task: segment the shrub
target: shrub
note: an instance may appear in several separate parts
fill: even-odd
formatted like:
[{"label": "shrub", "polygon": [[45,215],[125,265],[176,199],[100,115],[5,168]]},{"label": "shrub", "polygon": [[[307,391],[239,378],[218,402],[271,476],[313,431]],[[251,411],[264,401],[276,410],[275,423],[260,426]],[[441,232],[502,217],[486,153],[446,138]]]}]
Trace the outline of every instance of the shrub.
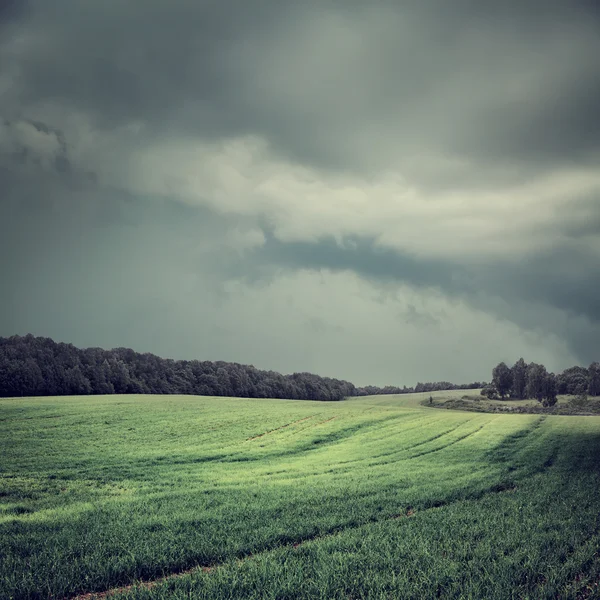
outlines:
[{"label": "shrub", "polygon": [[498,399],[499,397],[498,392],[494,386],[490,385],[485,387],[481,390],[480,394],[485,396],[489,399]]},{"label": "shrub", "polygon": [[572,397],[569,401],[569,405],[573,408],[580,410],[588,407],[589,402],[588,397],[586,393],[581,393],[576,396]]}]

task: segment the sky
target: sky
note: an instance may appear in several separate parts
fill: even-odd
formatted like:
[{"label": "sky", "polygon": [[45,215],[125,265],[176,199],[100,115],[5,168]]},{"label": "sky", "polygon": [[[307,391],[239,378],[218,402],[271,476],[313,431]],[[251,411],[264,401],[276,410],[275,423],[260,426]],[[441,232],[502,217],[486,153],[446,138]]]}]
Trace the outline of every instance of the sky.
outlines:
[{"label": "sky", "polygon": [[600,360],[600,5],[593,0],[452,1],[232,0],[0,0],[0,336],[33,333],[80,346],[127,347],[172,358],[233,361],[286,373],[305,371],[347,379],[359,385],[413,385],[418,381],[448,380],[458,383],[490,379],[493,365],[525,358],[556,370]]}]

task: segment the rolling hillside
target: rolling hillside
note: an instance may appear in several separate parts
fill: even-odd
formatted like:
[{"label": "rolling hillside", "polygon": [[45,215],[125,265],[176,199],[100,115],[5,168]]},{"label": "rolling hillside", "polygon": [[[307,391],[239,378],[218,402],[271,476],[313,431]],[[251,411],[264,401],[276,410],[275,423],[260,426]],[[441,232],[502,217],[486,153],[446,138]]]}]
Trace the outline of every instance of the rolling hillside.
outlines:
[{"label": "rolling hillside", "polygon": [[181,396],[116,396],[0,399],[0,598],[73,598],[90,592],[122,598],[474,598],[584,598],[598,595],[600,528],[600,418],[481,414],[422,408],[420,395],[364,397],[335,403],[254,399],[250,400]]}]

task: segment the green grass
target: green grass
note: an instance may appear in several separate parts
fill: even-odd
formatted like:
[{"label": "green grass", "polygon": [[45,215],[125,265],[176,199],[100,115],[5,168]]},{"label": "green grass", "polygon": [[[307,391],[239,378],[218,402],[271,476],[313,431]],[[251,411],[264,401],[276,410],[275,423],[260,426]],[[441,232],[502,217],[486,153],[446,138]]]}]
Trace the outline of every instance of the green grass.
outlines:
[{"label": "green grass", "polygon": [[338,403],[169,396],[119,396],[0,400],[0,598],[68,598],[88,592],[102,592],[142,581],[160,581],[114,592],[114,597],[129,598],[563,598],[598,597],[600,524],[600,417],[483,414],[422,408],[423,394],[352,399]]},{"label": "green grass", "polygon": [[[564,395],[558,396],[556,404],[552,407],[544,407],[541,403],[534,399],[517,400],[508,398],[504,400],[496,399],[491,400],[479,395],[480,390],[473,390],[463,391],[455,390],[453,391],[435,392],[431,394],[419,394],[423,397],[420,403],[423,406],[473,412],[486,412],[490,413],[507,412],[556,415],[600,415],[600,397],[588,397],[582,402],[577,402],[577,397],[570,395]],[[431,396],[433,403],[429,402]]]}]

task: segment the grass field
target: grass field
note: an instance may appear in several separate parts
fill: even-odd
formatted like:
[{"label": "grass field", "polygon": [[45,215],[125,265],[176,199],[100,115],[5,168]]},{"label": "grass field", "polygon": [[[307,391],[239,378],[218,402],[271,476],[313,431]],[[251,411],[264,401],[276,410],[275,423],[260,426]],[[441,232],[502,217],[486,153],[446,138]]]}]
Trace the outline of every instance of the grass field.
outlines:
[{"label": "grass field", "polygon": [[[478,390],[467,390],[462,393],[454,392],[446,392],[427,394],[420,394],[424,397],[420,405],[474,412],[512,412],[565,415],[600,415],[600,397],[586,397],[582,402],[574,396],[564,395],[558,396],[556,405],[549,407],[545,407],[535,399],[517,400],[509,398],[503,400],[497,399],[491,400],[481,396]],[[432,403],[428,402],[431,395]]]},{"label": "grass field", "polygon": [[600,417],[481,414],[423,408],[421,395],[357,398],[335,403],[170,396],[119,396],[13,399],[0,400],[0,598],[73,598],[92,591],[120,598],[562,598],[599,598],[600,558]]}]

